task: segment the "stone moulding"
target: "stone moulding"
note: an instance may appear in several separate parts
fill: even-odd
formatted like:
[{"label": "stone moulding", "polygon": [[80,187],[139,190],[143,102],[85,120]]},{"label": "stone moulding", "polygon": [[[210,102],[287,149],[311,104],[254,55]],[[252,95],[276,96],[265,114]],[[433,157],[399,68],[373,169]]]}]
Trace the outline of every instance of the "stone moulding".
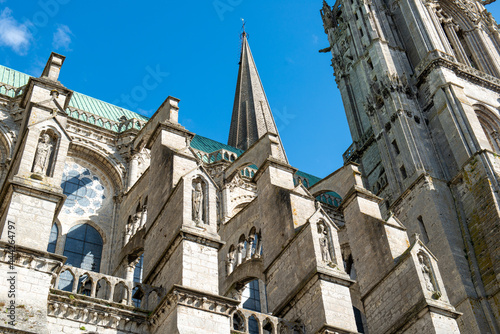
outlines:
[{"label": "stone moulding", "polygon": [[0,333],[5,334],[39,334],[34,332],[23,330],[16,330],[18,329],[4,327],[0,325]]},{"label": "stone moulding", "polygon": [[358,334],[358,332],[346,331],[348,330],[343,329],[328,325],[325,325],[316,333],[321,334]]},{"label": "stone moulding", "polygon": [[485,88],[492,90],[500,94],[500,79],[478,70],[463,64],[457,63],[454,58],[450,55],[440,51],[435,50],[428,53],[427,57],[423,60],[420,63],[415,69],[415,78],[417,78],[417,86],[419,86],[432,71],[437,67],[445,67],[452,71],[459,77],[474,83]]},{"label": "stone moulding", "polygon": [[[57,204],[54,216],[57,216],[62,208],[62,204],[66,197],[59,189],[44,182],[32,179],[30,180],[16,176],[11,179],[6,179],[3,188],[3,192],[0,193],[0,215],[2,215],[7,208],[10,196],[12,196],[13,192],[15,191],[24,195],[34,197],[43,200],[48,200]],[[36,183],[37,188],[33,187],[33,183]]]},{"label": "stone moulding", "polygon": [[320,268],[316,268],[304,279],[302,281],[295,290],[291,292],[288,298],[284,300],[281,304],[276,307],[273,313],[276,316],[282,318],[287,314],[289,310],[293,308],[296,303],[304,296],[313,285],[315,283],[319,280],[327,281],[347,287],[349,287],[356,282],[351,279],[345,273],[337,272],[333,270],[325,270]]},{"label": "stone moulding", "polygon": [[194,289],[188,288],[178,285],[174,285],[172,289],[171,289],[152,313],[150,321],[153,326],[158,324],[161,322],[161,318],[167,317],[173,310],[176,306],[183,306],[221,315],[230,317],[237,308],[240,303],[239,301],[234,299],[212,294]]},{"label": "stone moulding", "polygon": [[[16,244],[14,253],[15,251],[14,266],[21,267],[45,273],[51,274],[54,280],[60,271],[66,258],[63,256],[36,250],[22,246]],[[8,257],[11,252],[11,246],[6,242],[0,240],[0,263],[10,264]]]},{"label": "stone moulding", "polygon": [[98,300],[94,300],[90,298],[82,299],[80,295],[76,298],[71,293],[52,289],[48,299],[48,316],[65,319],[82,323],[91,324],[108,328],[131,331],[141,333],[148,327],[148,315],[145,311],[138,310],[128,306],[116,303],[102,303]]}]

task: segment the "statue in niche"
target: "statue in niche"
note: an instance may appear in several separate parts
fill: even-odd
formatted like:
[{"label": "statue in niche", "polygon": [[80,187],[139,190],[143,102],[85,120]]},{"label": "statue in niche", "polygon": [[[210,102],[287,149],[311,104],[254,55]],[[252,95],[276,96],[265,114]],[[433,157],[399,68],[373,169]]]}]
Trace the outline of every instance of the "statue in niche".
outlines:
[{"label": "statue in niche", "polygon": [[219,230],[220,225],[222,222],[222,210],[219,195],[217,195],[216,199],[216,203],[217,221],[217,227]]},{"label": "statue in niche", "polygon": [[227,254],[226,265],[227,275],[229,275],[232,273],[234,266],[235,261],[234,254],[234,250],[232,250]]},{"label": "statue in niche", "polygon": [[434,284],[433,281],[430,265],[427,258],[421,253],[419,253],[418,256],[419,261],[421,269],[422,272],[424,277],[426,288],[431,292],[437,291],[437,289]]},{"label": "statue in niche", "polygon": [[325,224],[323,221],[321,221],[317,223],[318,233],[320,236],[319,240],[320,244],[322,259],[325,263],[332,263],[331,249],[330,242],[329,234]]},{"label": "statue in niche", "polygon": [[52,153],[53,152],[54,144],[51,137],[48,133],[42,133],[39,140],[34,161],[33,168],[33,172],[39,174],[43,174],[48,175],[50,162]]},{"label": "statue in niche", "polygon": [[193,211],[192,218],[194,222],[198,225],[203,222],[203,205],[204,199],[203,188],[200,180],[195,182],[193,182],[193,193],[192,197]]},{"label": "statue in niche", "polygon": [[132,215],[132,224],[131,235],[133,235],[139,230],[140,224],[140,218],[138,213],[134,213],[136,214]]},{"label": "statue in niche", "polygon": [[147,219],[147,205],[145,205],[147,204],[143,205],[142,209],[141,220],[140,227],[141,229],[144,225],[145,226]]},{"label": "statue in niche", "polygon": [[132,234],[132,225],[130,217],[125,227],[124,245],[126,245],[129,241]]}]

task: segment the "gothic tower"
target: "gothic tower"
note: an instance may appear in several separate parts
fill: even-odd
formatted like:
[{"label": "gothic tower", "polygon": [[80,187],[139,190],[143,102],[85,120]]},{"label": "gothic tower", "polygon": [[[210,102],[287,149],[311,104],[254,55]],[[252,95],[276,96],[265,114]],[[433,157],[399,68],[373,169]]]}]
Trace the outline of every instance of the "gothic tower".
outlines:
[{"label": "gothic tower", "polygon": [[234,103],[228,141],[228,145],[244,150],[246,150],[267,133],[278,134],[278,131],[254,60],[249,46],[247,33],[243,32],[241,36],[242,44]]},{"label": "gothic tower", "polygon": [[436,256],[451,303],[463,314],[458,321],[462,333],[500,333],[500,213],[499,206],[500,140],[498,134],[500,130],[500,36],[496,22],[483,5],[490,3],[473,0],[337,0],[332,9],[325,1],[321,13],[330,47],[320,51],[331,52],[335,78],[341,93],[353,141],[352,145],[344,155],[345,164],[352,161],[360,164],[366,188],[384,199],[380,208],[387,217],[392,212],[405,224],[409,234],[419,233],[423,241]]}]

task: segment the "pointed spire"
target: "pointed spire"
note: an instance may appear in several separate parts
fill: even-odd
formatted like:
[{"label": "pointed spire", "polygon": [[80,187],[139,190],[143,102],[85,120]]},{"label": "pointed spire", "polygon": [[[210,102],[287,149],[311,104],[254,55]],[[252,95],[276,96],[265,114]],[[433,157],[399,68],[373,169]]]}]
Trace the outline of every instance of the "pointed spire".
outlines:
[{"label": "pointed spire", "polygon": [[269,132],[274,134],[278,134],[277,128],[255,64],[247,39],[247,34],[244,29],[243,23],[242,41],[242,45],[237,83],[230,129],[228,144],[243,150],[247,149],[261,137]]}]

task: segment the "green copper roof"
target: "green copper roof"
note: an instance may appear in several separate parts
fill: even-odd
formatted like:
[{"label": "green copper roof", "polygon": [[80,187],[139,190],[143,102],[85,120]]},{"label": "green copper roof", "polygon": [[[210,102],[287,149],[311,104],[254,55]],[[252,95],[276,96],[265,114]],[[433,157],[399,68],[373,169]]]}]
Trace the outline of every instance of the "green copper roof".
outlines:
[{"label": "green copper roof", "polygon": [[[120,129],[116,124],[112,124],[88,116],[71,110],[72,107],[95,115],[114,122],[119,122],[121,117],[124,116],[128,119],[136,118],[141,121],[148,121],[147,117],[141,115],[131,111],[111,104],[88,96],[75,91],[69,104],[69,110],[66,110],[69,116],[115,131],[123,131],[125,128]],[[15,88],[18,88],[26,85],[30,77],[29,75],[13,70],[4,66],[0,65],[0,94],[7,95],[13,97],[15,96],[15,90],[6,88],[5,85]]]},{"label": "green copper roof", "polygon": [[127,119],[136,118],[140,120],[147,121],[149,118],[128,110],[111,104],[88,96],[77,92],[74,92],[71,100],[69,106],[89,112],[102,117],[109,118],[107,119],[118,121],[122,116],[126,116]]},{"label": "green copper roof", "polygon": [[[69,116],[113,131],[118,132],[131,128],[132,124],[126,128],[119,128],[120,117],[124,116],[128,119],[134,118],[144,122],[148,122],[148,117],[143,116],[134,112],[91,97],[74,91],[74,93],[66,111]],[[19,89],[27,84],[30,77],[31,76],[0,65],[0,94],[15,97],[20,91]],[[244,152],[243,150],[227,145],[199,135],[195,135],[191,142],[191,147],[198,150],[209,154],[223,149],[227,151],[232,152],[239,156]],[[320,181],[322,179],[309,174],[297,170],[296,175],[303,178],[307,179],[309,187]],[[84,111],[93,115],[78,112],[78,110]],[[135,128],[140,129],[140,125],[134,124]],[[335,193],[331,193],[332,195],[341,198]],[[257,169],[257,166],[252,165],[251,168]],[[211,158],[215,161],[217,157]],[[204,162],[213,162],[208,160]]]},{"label": "green copper roof", "polygon": [[191,147],[198,150],[208,153],[211,153],[223,149],[232,152],[236,153],[239,157],[244,151],[225,144],[223,144],[205,137],[199,135],[195,135],[191,142]]},{"label": "green copper roof", "polygon": [[[25,74],[8,68],[0,65],[0,94],[7,95],[13,98],[16,94],[16,91],[12,89],[7,88],[18,88],[26,85],[30,77],[30,76]],[[2,83],[7,85],[12,87],[5,87]]]}]

